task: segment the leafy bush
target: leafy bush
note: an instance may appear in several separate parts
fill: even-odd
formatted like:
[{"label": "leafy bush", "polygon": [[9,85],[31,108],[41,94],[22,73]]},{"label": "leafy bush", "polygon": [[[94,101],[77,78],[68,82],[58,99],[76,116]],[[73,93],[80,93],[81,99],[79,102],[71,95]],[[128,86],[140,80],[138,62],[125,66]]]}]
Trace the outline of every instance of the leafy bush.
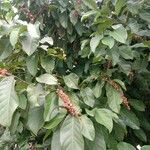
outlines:
[{"label": "leafy bush", "polygon": [[0,3],[0,73],[1,77],[0,86],[0,148],[4,150],[25,150],[29,149],[46,150],[107,150],[134,150],[139,143],[142,147],[142,150],[146,150],[150,149],[148,145],[150,141],[150,128],[149,117],[150,113],[148,109],[150,105],[149,99],[150,95],[150,43],[149,39],[150,35],[150,1],[148,0],[77,0],[30,0],[26,1],[20,0],[2,0]]}]

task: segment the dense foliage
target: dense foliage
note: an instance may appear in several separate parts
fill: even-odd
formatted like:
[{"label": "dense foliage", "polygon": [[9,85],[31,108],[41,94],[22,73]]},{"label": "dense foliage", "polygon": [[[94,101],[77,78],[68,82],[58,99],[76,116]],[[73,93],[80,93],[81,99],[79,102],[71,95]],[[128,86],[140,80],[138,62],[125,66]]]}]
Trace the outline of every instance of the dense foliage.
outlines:
[{"label": "dense foliage", "polygon": [[150,67],[149,63],[150,59],[150,43],[149,39],[150,35],[150,0],[49,0],[1,0],[0,5],[0,104],[0,149],[5,150],[73,150],[135,150],[138,144],[143,145],[142,150],[150,150],[150,118]]}]

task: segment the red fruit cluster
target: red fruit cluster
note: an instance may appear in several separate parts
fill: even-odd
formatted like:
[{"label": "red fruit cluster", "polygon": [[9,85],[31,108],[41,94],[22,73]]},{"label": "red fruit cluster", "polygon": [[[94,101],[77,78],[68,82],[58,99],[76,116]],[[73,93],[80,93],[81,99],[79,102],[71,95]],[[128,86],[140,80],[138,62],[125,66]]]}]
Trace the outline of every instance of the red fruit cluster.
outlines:
[{"label": "red fruit cluster", "polygon": [[114,87],[114,89],[118,91],[119,92],[122,99],[122,101],[125,107],[126,105],[127,109],[131,110],[130,109],[129,102],[128,101],[124,94],[121,90],[121,89],[120,85],[115,82],[116,81],[111,80],[106,77],[103,77],[102,80],[107,81],[110,85]]},{"label": "red fruit cluster", "polygon": [[7,69],[4,69],[0,68],[0,76],[2,76],[2,77],[10,75],[10,74]]},{"label": "red fruit cluster", "polygon": [[35,18],[35,16],[31,13],[29,9],[24,6],[23,6],[19,9],[27,16],[25,17],[29,18],[32,23],[34,22]]},{"label": "red fruit cluster", "polygon": [[124,106],[126,106],[129,111],[130,109],[129,103],[127,99],[124,95],[124,93],[121,93],[121,97],[123,101]]},{"label": "red fruit cluster", "polygon": [[71,101],[67,94],[65,93],[64,92],[62,89],[57,89],[56,92],[59,97],[60,97],[63,102],[63,107],[67,109],[67,110],[72,116],[76,116],[80,114],[79,113],[76,109],[71,102]]}]

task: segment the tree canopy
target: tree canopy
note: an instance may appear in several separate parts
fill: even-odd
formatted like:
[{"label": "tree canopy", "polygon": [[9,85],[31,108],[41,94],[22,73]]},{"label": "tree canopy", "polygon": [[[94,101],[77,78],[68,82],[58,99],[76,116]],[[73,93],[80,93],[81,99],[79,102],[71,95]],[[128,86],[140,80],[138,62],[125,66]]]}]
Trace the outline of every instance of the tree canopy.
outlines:
[{"label": "tree canopy", "polygon": [[150,80],[150,12],[150,0],[38,0],[1,0],[0,3],[0,149],[7,150],[107,150],[136,150],[137,144],[141,145],[141,150],[149,150],[150,148]]}]

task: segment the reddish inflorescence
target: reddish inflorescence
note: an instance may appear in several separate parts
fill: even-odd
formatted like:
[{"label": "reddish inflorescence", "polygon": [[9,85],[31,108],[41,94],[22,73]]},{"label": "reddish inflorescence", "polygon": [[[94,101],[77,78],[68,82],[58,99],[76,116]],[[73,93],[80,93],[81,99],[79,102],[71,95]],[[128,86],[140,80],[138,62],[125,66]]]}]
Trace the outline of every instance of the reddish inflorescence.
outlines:
[{"label": "reddish inflorescence", "polygon": [[2,76],[2,77],[10,75],[7,69],[3,68],[4,69],[0,68],[0,76]]},{"label": "reddish inflorescence", "polygon": [[74,116],[78,116],[79,114],[79,113],[76,109],[71,102],[71,101],[67,94],[65,93],[64,92],[62,89],[57,89],[56,94],[57,92],[57,94],[61,99],[63,102],[63,107],[66,108],[69,113]]},{"label": "reddish inflorescence", "polygon": [[106,81],[112,86],[115,88],[113,89],[115,89],[119,92],[122,99],[122,101],[125,107],[126,105],[127,109],[131,110],[130,109],[129,102],[128,101],[124,94],[121,90],[120,85],[115,82],[116,81],[111,80],[106,77],[101,78]]}]

